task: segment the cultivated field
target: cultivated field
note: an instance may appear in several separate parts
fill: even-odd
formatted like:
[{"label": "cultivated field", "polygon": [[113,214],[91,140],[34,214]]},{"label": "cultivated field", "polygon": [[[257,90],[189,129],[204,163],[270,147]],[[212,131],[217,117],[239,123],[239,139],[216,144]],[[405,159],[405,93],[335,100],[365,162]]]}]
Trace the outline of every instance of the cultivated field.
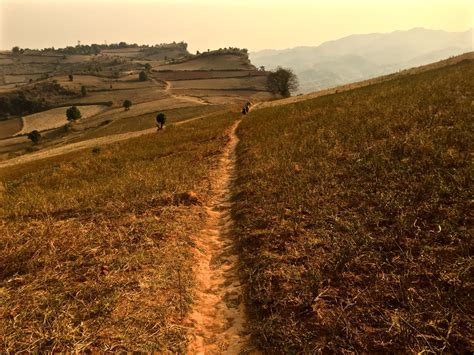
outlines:
[{"label": "cultivated field", "polygon": [[171,89],[182,89],[191,90],[195,89],[202,90],[250,90],[259,90],[266,91],[266,77],[262,76],[252,76],[254,77],[234,78],[219,78],[213,79],[191,80],[182,80],[171,82]]},{"label": "cultivated field", "polygon": [[[16,134],[26,134],[33,131],[33,130],[42,131],[48,130],[64,126],[69,122],[66,116],[66,111],[68,107],[61,107],[26,116],[22,118],[23,124],[22,130]],[[99,105],[91,105],[89,106],[83,106],[79,107],[81,113],[82,119],[86,119],[107,109],[107,106]]]},{"label": "cultivated field", "polygon": [[224,54],[222,55],[218,55],[200,56],[181,63],[163,65],[157,68],[160,70],[171,70],[175,71],[188,70],[186,71],[195,70],[202,70],[206,71],[211,70],[255,70],[254,66],[242,59],[242,57],[237,55]]},{"label": "cultivated field", "polygon": [[11,119],[3,121],[0,121],[0,139],[2,139],[14,136],[16,134],[21,131],[22,127],[22,122],[20,118],[16,118],[18,119]]},{"label": "cultivated field", "polygon": [[222,115],[167,129],[157,134],[136,138],[124,143],[117,144],[0,170],[0,242],[2,246],[0,253],[0,348],[1,352],[96,351],[154,351],[164,353],[183,353],[186,349],[189,326],[183,323],[193,301],[192,288],[195,282],[191,269],[195,262],[191,236],[203,226],[204,203],[208,197],[209,171],[217,163],[226,140],[225,132],[233,120],[230,115]]},{"label": "cultivated field", "polygon": [[255,70],[202,70],[170,71],[161,71],[158,67],[158,71],[153,71],[153,76],[158,79],[166,81],[188,80],[209,79],[243,77],[266,76],[268,73]]},{"label": "cultivated field", "polygon": [[237,224],[235,232],[239,237],[247,302],[252,320],[249,326],[256,344],[267,353],[470,353],[474,350],[472,236],[472,153],[474,139],[472,114],[474,61],[466,60],[454,65],[364,88],[288,105],[252,111],[239,128],[238,165],[233,214]]}]

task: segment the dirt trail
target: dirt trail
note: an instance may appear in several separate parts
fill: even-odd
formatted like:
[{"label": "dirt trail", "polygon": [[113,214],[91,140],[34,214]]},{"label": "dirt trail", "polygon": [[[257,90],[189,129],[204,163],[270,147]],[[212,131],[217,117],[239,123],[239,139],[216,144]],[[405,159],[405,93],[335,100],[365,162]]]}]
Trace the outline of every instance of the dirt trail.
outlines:
[{"label": "dirt trail", "polygon": [[187,100],[187,101],[203,105],[208,105],[211,103],[201,98],[196,96],[182,95],[175,94],[171,93],[171,90],[172,86],[170,81],[161,80],[165,83],[165,86],[164,91],[168,93],[171,97],[178,99]]},{"label": "dirt trail", "polygon": [[240,120],[233,125],[229,135],[229,140],[219,165],[211,176],[211,190],[212,196],[206,207],[207,219],[206,226],[195,239],[197,264],[194,270],[197,279],[196,302],[190,317],[194,333],[187,351],[191,354],[238,354],[242,351],[248,340],[248,335],[243,331],[246,320],[241,286],[238,273],[238,260],[233,239],[231,235],[232,220],[230,214],[231,205],[230,198],[230,190],[235,168],[235,151],[238,140],[235,132]]}]

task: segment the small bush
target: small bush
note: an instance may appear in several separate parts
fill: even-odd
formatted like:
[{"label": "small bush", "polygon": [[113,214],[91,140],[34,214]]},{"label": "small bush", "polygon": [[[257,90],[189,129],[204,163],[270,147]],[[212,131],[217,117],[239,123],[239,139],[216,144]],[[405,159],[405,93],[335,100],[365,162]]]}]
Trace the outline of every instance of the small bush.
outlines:
[{"label": "small bush", "polygon": [[42,137],[39,131],[35,130],[31,132],[26,136],[35,144],[38,144]]},{"label": "small bush", "polygon": [[71,122],[81,118],[82,117],[80,111],[76,106],[71,106],[73,107],[68,108],[66,112],[67,120]]},{"label": "small bush", "polygon": [[125,100],[123,103],[123,107],[125,108],[125,111],[128,111],[132,105],[132,104],[131,100],[127,100],[129,99]]},{"label": "small bush", "polygon": [[145,71],[141,71],[139,74],[139,80],[142,81],[147,81],[148,79],[148,75]]}]

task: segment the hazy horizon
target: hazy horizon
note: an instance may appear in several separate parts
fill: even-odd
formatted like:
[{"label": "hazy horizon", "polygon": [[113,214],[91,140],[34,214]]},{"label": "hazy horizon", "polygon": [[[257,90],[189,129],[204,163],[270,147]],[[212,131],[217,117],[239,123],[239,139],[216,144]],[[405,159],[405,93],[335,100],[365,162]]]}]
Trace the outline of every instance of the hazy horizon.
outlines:
[{"label": "hazy horizon", "polygon": [[321,1],[307,0],[285,1],[281,0],[237,1],[231,0],[223,1],[207,0],[197,4],[191,1],[142,0],[138,2],[127,0],[116,2],[111,0],[91,1],[74,1],[0,0],[0,18],[1,24],[0,49],[10,49],[16,45],[25,48],[64,47],[68,45],[99,43],[115,43],[120,41],[142,44],[152,44],[176,41],[186,41],[191,52],[230,46],[244,47],[252,51],[267,49],[282,49],[303,46],[313,46],[350,35],[379,32],[383,33],[420,27],[451,32],[463,32],[473,28],[473,6],[470,1],[461,0],[451,1],[427,1],[416,0],[389,1],[382,3],[369,0],[360,1],[356,4],[348,0],[335,0],[331,4]]}]

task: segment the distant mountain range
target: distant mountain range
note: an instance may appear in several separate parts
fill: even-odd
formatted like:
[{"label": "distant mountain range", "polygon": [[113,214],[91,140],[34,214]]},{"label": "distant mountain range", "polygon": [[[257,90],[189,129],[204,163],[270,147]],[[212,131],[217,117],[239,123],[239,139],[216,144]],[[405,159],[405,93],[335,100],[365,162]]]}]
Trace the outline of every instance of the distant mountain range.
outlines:
[{"label": "distant mountain range", "polygon": [[394,72],[405,69],[430,63],[473,50],[473,29],[463,32],[450,32],[420,28],[416,28],[406,31],[397,31],[390,33],[381,33],[353,35],[337,40],[326,42],[316,47],[299,47],[282,50],[266,50],[250,53],[250,59],[255,66],[265,66],[267,70],[280,66],[292,68],[299,77],[300,85],[300,92],[306,93],[340,85]]}]

